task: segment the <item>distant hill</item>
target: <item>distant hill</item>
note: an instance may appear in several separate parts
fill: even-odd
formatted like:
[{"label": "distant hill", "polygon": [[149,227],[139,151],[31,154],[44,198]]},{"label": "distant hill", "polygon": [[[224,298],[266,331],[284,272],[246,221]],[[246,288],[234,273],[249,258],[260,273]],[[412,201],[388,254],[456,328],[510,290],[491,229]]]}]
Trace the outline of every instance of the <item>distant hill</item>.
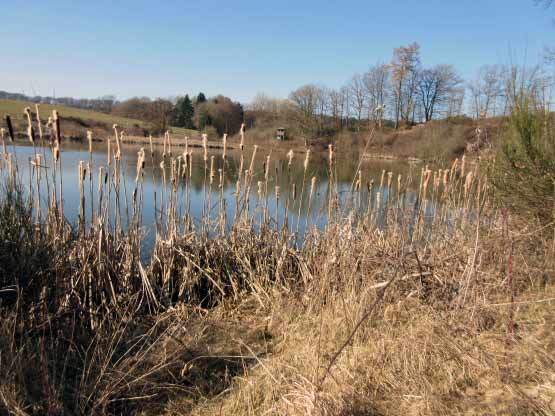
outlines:
[{"label": "distant hill", "polygon": [[[116,116],[96,111],[59,105],[44,104],[40,104],[39,109],[41,118],[45,123],[47,118],[52,115],[52,110],[57,110],[62,121],[63,121],[62,132],[66,135],[77,137],[85,137],[87,128],[100,134],[110,132],[114,123],[128,130],[128,134],[137,135],[144,135],[148,133],[149,127],[149,123],[139,120]],[[33,113],[35,112],[35,103],[30,101],[0,99],[0,114],[3,120],[4,114],[9,114],[14,122],[16,129],[24,128],[26,119],[23,111],[25,107],[30,107]],[[195,131],[182,128],[170,127],[173,134],[193,136],[199,134]]]}]

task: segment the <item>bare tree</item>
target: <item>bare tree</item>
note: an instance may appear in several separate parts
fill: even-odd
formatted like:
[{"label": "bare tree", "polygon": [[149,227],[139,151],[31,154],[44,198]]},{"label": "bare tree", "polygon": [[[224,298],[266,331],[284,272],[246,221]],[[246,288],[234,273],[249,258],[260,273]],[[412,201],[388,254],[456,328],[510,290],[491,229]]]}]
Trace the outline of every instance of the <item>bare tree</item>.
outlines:
[{"label": "bare tree", "polygon": [[340,107],[341,121],[342,127],[349,128],[349,124],[351,104],[351,98],[350,91],[347,85],[340,88],[340,96],[341,98],[340,103]]},{"label": "bare tree", "polygon": [[316,107],[317,113],[318,118],[319,130],[322,131],[325,123],[325,118],[328,113],[330,105],[329,98],[329,89],[324,86],[318,86],[317,97],[317,103]]},{"label": "bare tree", "polygon": [[422,109],[423,117],[426,122],[431,120],[437,113],[446,112],[444,107],[448,102],[453,93],[460,85],[462,80],[452,65],[437,65],[432,68],[420,71],[418,86],[418,95]]},{"label": "bare tree", "polygon": [[463,108],[465,97],[465,90],[464,86],[459,86],[461,87],[456,88],[451,91],[447,100],[446,111],[445,116],[448,117],[459,116],[463,114]]},{"label": "bare tree", "polygon": [[381,129],[386,102],[389,83],[389,66],[386,64],[377,64],[369,69],[369,70],[364,76],[364,82],[368,98],[367,102],[368,106],[368,121],[373,120],[376,125]]},{"label": "bare tree", "polygon": [[362,76],[358,73],[354,75],[349,84],[349,88],[352,99],[353,111],[354,109],[357,119],[357,131],[360,131],[361,124],[362,114],[366,105],[366,89],[364,81]]},{"label": "bare tree", "polygon": [[344,96],[340,90],[329,90],[328,93],[329,110],[336,130],[340,130],[342,126],[343,111],[344,105]]},{"label": "bare tree", "polygon": [[503,68],[498,65],[485,65],[479,69],[476,79],[469,84],[469,88],[472,98],[471,105],[475,118],[481,118],[496,114],[499,99],[501,98],[503,91],[503,86],[501,81],[503,76]]},{"label": "bare tree", "polygon": [[401,117],[407,123],[414,109],[414,103],[413,99],[417,84],[417,74],[420,61],[419,52],[421,47],[415,42],[407,46],[403,46],[394,49],[393,55],[393,59],[390,66],[393,86],[395,107],[394,111],[395,123],[395,127],[398,128]]},{"label": "bare tree", "polygon": [[320,89],[315,85],[309,84],[300,87],[291,93],[289,97],[294,106],[294,110],[293,115],[301,131],[305,138],[305,145],[308,145],[308,140],[315,137],[317,132],[317,121],[316,117],[318,106],[318,101],[320,93]]}]

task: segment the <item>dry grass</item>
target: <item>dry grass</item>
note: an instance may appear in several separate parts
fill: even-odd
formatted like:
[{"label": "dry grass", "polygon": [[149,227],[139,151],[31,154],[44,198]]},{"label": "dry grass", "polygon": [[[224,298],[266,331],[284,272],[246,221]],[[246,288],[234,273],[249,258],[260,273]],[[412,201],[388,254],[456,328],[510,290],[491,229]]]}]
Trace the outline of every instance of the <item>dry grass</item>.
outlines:
[{"label": "dry grass", "polygon": [[[325,228],[309,227],[300,246],[298,213],[310,211],[316,181],[307,174],[311,156],[294,157],[283,173],[291,185],[284,192],[270,168],[271,154],[266,152],[263,172],[254,171],[254,162],[241,149],[233,219],[228,218],[225,184],[229,180],[224,150],[219,165],[204,151],[203,217],[191,217],[192,149],[172,146],[171,137],[165,137],[163,163],[155,167],[150,148],[139,151],[136,176],[131,184],[121,172],[121,131],[115,130],[104,166],[93,166],[91,156],[80,164],[80,220],[75,228],[70,227],[63,214],[59,124],[44,126],[45,137],[53,139],[51,151],[38,147],[29,183],[22,184],[16,152],[8,143],[0,158],[4,187],[0,205],[0,255],[12,262],[0,262],[0,412],[11,414],[188,414],[287,415],[446,414],[552,414],[555,410],[554,320],[555,276],[552,228],[497,208],[488,179],[488,166],[469,165],[464,158],[442,172],[423,168],[419,178],[396,177],[384,171],[380,184],[365,183],[364,172],[357,174],[347,198],[338,192],[335,153],[329,149]],[[156,244],[148,263],[141,258],[143,199],[154,198],[157,213]],[[158,184],[157,195],[144,195],[144,175],[151,175]],[[417,202],[406,203],[410,181],[419,181]],[[272,207],[281,205],[286,222],[277,222]],[[302,180],[291,174],[292,164],[303,165]],[[37,195],[45,205],[39,216]],[[153,172],[161,168],[161,181]]]}]

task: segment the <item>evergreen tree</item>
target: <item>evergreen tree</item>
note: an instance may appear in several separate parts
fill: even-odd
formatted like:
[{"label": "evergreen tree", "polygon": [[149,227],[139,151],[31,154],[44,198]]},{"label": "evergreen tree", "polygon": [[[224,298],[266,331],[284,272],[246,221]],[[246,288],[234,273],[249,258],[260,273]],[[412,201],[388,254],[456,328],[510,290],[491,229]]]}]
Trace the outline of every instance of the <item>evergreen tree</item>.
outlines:
[{"label": "evergreen tree", "polygon": [[178,127],[182,127],[190,129],[194,129],[193,119],[194,109],[191,101],[188,94],[178,100],[176,104],[175,125]]},{"label": "evergreen tree", "polygon": [[204,93],[200,92],[197,97],[196,100],[196,104],[200,104],[207,101],[206,97],[205,97]]}]

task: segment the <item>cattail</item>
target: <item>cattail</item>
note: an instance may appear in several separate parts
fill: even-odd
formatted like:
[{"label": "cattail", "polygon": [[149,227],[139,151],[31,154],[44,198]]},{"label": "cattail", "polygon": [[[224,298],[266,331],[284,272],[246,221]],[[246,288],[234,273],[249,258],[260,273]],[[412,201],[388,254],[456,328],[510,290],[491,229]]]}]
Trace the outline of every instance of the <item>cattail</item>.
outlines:
[{"label": "cattail", "polygon": [[330,144],[328,145],[329,161],[330,169],[333,163],[333,159],[334,153],[333,146],[334,145]]},{"label": "cattail", "polygon": [[275,196],[276,200],[279,200],[280,196],[280,186],[277,186],[276,184],[275,189]]},{"label": "cattail", "polygon": [[208,158],[208,145],[207,141],[208,139],[208,135],[206,134],[202,134],[202,143],[204,155],[204,161],[207,162]]},{"label": "cattail", "polygon": [[189,156],[187,151],[184,151],[182,155],[183,163],[183,175],[184,179],[187,173],[189,161]]},{"label": "cattail", "polygon": [[79,186],[82,187],[84,181],[86,176],[86,170],[85,165],[83,160],[79,161]]},{"label": "cattail", "polygon": [[292,197],[295,202],[296,200],[296,183],[293,183],[292,190]]},{"label": "cattail", "polygon": [[152,136],[153,135],[149,134],[149,141],[151,157],[153,157],[154,153],[153,146]]},{"label": "cattail", "polygon": [[246,124],[242,123],[240,129],[240,149],[243,150],[244,146],[244,141],[245,125]]},{"label": "cattail", "polygon": [[292,164],[292,162],[294,155],[292,148],[287,154],[288,162],[288,168],[290,168]]},{"label": "cattail", "polygon": [[169,130],[167,131],[166,132],[168,144],[168,151],[169,157],[172,157],[172,145],[170,132]]},{"label": "cattail", "polygon": [[184,139],[185,143],[185,153],[189,152],[188,151],[188,145],[189,137],[187,136],[186,135]]},{"label": "cattail", "polygon": [[54,158],[55,162],[58,162],[60,157],[60,149],[58,144],[56,142],[54,149]]},{"label": "cattail", "polygon": [[304,164],[304,171],[306,172],[308,168],[310,155],[310,150],[309,148],[306,152],[306,154]]},{"label": "cattail", "polygon": [[193,150],[190,150],[188,154],[189,176],[190,177],[192,177],[193,165],[192,160]]},{"label": "cattail", "polygon": [[170,183],[173,185],[175,185],[176,181],[176,163],[175,159],[170,159]]},{"label": "cattail", "polygon": [[357,179],[355,183],[355,192],[359,192],[361,187],[362,175],[362,173],[360,169],[359,169],[357,173]]},{"label": "cattail", "polygon": [[465,171],[466,159],[465,155],[463,155],[461,161],[461,178],[465,176]]},{"label": "cattail", "polygon": [[116,124],[114,124],[113,127],[115,135],[116,145],[116,153],[115,158],[116,160],[120,160],[121,156],[120,142],[117,127],[119,126]]},{"label": "cattail", "polygon": [[145,162],[145,155],[144,148],[140,148],[139,152],[138,153],[137,165],[137,169],[135,181],[136,182],[138,181],[141,174],[144,168]]},{"label": "cattail", "polygon": [[28,123],[28,127],[27,129],[28,135],[30,142],[34,144],[35,140],[35,136],[34,129],[32,125],[31,115],[31,111],[30,107],[25,107],[24,112],[27,118]]},{"label": "cattail", "polygon": [[5,141],[5,130],[4,128],[0,128],[0,137],[2,142],[3,152],[5,154],[7,154],[7,151]]},{"label": "cattail", "polygon": [[92,131],[88,130],[87,131],[87,136],[89,148],[89,153],[92,153]]},{"label": "cattail", "polygon": [[58,144],[61,142],[60,122],[57,110],[53,110],[52,115],[53,124],[55,132],[55,138]]},{"label": "cattail", "polygon": [[270,155],[268,155],[266,159],[265,166],[265,178],[266,182],[267,182],[269,178],[270,162]]},{"label": "cattail", "polygon": [[391,187],[392,180],[393,174],[392,172],[388,172],[387,174],[388,178],[387,186],[388,190],[388,193]]},{"label": "cattail", "polygon": [[12,142],[14,142],[15,138],[12,124],[11,119],[9,115],[6,115],[5,118],[8,129],[8,131],[11,143]]},{"label": "cattail", "polygon": [[249,169],[249,174],[252,175],[254,170],[254,163],[257,150],[258,146],[256,145],[254,145],[253,149],[253,153],[252,155],[250,164]]},{"label": "cattail", "polygon": [[263,183],[262,181],[258,181],[257,183],[258,189],[258,195],[259,199],[262,199],[263,193]]},{"label": "cattail", "polygon": [[222,156],[223,160],[225,160],[227,156],[226,151],[227,153],[227,133],[224,133],[223,138],[223,151]]},{"label": "cattail", "polygon": [[426,169],[424,175],[424,180],[422,186],[422,194],[424,198],[426,195],[428,184],[431,175],[431,171],[428,169]]},{"label": "cattail", "polygon": [[48,130],[49,138],[50,142],[54,141],[53,140],[53,130],[54,130],[52,117],[50,115],[47,120],[46,126]]},{"label": "cattail", "polygon": [[309,195],[309,202],[311,201],[315,190],[316,181],[316,177],[314,175],[311,179],[311,185]]},{"label": "cattail", "polygon": [[210,174],[209,176],[210,180],[209,184],[212,185],[215,176],[214,163],[214,156],[211,156],[210,161]]},{"label": "cattail", "polygon": [[39,137],[42,141],[43,135],[42,128],[39,110],[39,104],[35,104],[35,108],[36,112],[35,117],[36,115],[36,120],[39,132]]},{"label": "cattail", "polygon": [[42,157],[42,155],[37,153],[36,156],[36,165],[38,170],[37,171],[38,181],[40,182],[42,174],[42,169],[41,171],[42,165],[42,161],[41,163]]},{"label": "cattail", "polygon": [[111,141],[109,137],[107,139],[107,165],[110,166],[111,164]]}]

